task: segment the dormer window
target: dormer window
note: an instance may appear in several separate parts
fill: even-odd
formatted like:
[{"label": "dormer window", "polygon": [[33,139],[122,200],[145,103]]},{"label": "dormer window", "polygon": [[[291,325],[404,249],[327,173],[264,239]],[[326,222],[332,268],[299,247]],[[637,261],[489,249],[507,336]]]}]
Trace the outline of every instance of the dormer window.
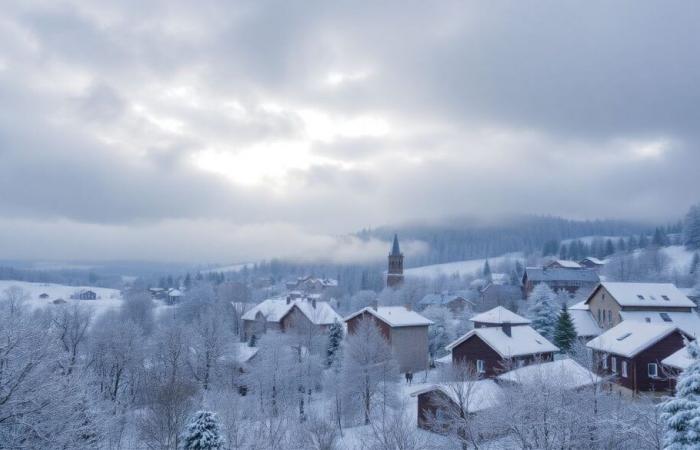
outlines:
[{"label": "dormer window", "polygon": [[637,297],[639,300],[644,300],[644,296],[640,294],[638,294]]},{"label": "dormer window", "polygon": [[650,297],[651,300],[656,300],[656,299],[652,294]]},{"label": "dormer window", "polygon": [[622,341],[630,336],[633,333],[626,333],[616,339],[619,341]]},{"label": "dormer window", "polygon": [[670,301],[670,299],[667,295],[663,295],[661,296],[663,300],[668,301]]},{"label": "dormer window", "polygon": [[668,314],[668,313],[663,312],[659,314],[661,318],[664,322],[672,322],[672,320]]}]

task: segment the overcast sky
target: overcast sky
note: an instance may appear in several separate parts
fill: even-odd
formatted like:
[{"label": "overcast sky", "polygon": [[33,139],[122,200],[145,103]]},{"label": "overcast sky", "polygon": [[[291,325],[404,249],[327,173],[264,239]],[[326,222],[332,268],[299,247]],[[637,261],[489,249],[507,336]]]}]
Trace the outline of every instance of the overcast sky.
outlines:
[{"label": "overcast sky", "polygon": [[363,227],[470,214],[546,213],[575,218],[618,218],[664,221],[677,218],[700,197],[700,11],[698,2],[501,2],[223,1],[219,2],[4,0],[0,14],[0,251],[3,258],[68,259],[136,259],[204,262],[235,262],[274,256],[329,256],[336,260],[362,260],[384,255],[388,249],[384,242],[363,243],[336,237]]}]

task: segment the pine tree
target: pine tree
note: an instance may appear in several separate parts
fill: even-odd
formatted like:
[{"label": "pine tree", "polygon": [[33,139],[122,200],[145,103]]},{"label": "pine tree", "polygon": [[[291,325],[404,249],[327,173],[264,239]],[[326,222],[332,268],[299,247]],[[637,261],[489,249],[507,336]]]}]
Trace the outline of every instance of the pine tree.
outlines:
[{"label": "pine tree", "polygon": [[691,261],[690,268],[690,274],[692,274],[697,273],[700,269],[700,253],[696,252],[695,252]]},{"label": "pine tree", "polygon": [[607,239],[605,243],[605,247],[604,254],[605,257],[612,255],[615,252],[614,245],[611,239]]},{"label": "pine tree", "polygon": [[649,242],[647,237],[646,234],[642,233],[639,238],[638,243],[639,248],[644,249],[648,247],[649,246]]},{"label": "pine tree", "polygon": [[700,351],[696,342],[692,342],[687,345],[688,352],[695,361],[681,373],[678,379],[675,396],[664,402],[661,406],[662,413],[661,417],[664,423],[664,449],[677,450],[695,448],[700,448],[700,362],[698,358]]},{"label": "pine tree", "polygon": [[558,317],[558,312],[555,303],[556,294],[544,283],[539,283],[533,290],[529,300],[531,304],[527,314],[531,320],[531,326],[546,338],[552,340]]},{"label": "pine tree", "polygon": [[700,204],[691,207],[685,218],[683,229],[683,237],[686,248],[693,250],[700,249]]},{"label": "pine tree", "polygon": [[225,443],[221,433],[221,426],[215,413],[208,411],[199,411],[194,414],[181,437],[182,441],[181,449],[186,450],[215,450],[224,448]]},{"label": "pine tree", "polygon": [[250,347],[256,347],[257,345],[257,338],[256,334],[251,334],[248,345]]},{"label": "pine tree", "polygon": [[491,280],[492,274],[489,262],[488,263],[488,259],[486,259],[482,272],[482,275],[485,279],[490,280]]},{"label": "pine tree", "polygon": [[566,306],[567,305],[562,305],[562,309],[559,315],[554,334],[554,343],[564,352],[568,352],[572,347],[577,336],[576,330],[571,317]]},{"label": "pine tree", "polygon": [[326,363],[329,368],[338,359],[339,355],[339,351],[344,335],[343,327],[338,321],[334,321],[334,323],[329,327],[328,344],[326,358]]}]

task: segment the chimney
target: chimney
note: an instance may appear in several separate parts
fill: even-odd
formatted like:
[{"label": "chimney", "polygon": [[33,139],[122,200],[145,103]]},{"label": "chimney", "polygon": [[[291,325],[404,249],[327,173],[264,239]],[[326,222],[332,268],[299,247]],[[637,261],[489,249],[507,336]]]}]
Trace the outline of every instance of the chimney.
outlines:
[{"label": "chimney", "polygon": [[502,322],[502,330],[508,337],[512,337],[511,327],[511,323],[507,321],[503,321],[505,322]]},{"label": "chimney", "polygon": [[409,311],[413,310],[412,309],[412,307],[410,303],[406,303],[405,306],[405,308]]},{"label": "chimney", "polygon": [[375,311],[378,310],[378,300],[376,299],[372,302],[371,306]]},{"label": "chimney", "polygon": [[315,298],[313,298],[312,301],[312,308],[314,308],[315,310],[317,303],[317,302]]},{"label": "chimney", "polygon": [[286,304],[289,305],[291,301],[291,295],[287,295],[286,300]]}]

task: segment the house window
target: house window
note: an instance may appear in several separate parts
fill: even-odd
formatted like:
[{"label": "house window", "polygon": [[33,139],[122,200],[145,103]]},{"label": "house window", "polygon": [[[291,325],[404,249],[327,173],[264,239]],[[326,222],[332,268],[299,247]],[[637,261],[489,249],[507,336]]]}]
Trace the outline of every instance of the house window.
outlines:
[{"label": "house window", "polygon": [[480,374],[485,372],[485,367],[484,360],[477,360],[476,363],[477,372],[480,373]]},{"label": "house window", "polygon": [[602,323],[601,318],[601,311],[599,308],[597,312],[598,322],[601,323]]},{"label": "house window", "polygon": [[612,323],[612,311],[610,310],[608,310],[608,322],[611,323]]},{"label": "house window", "polygon": [[611,372],[613,373],[617,373],[617,362],[616,357],[611,357]]},{"label": "house window", "polygon": [[672,320],[668,314],[664,312],[663,312],[659,314],[663,321],[666,322],[672,322]]},{"label": "house window", "polygon": [[648,376],[652,378],[657,378],[658,376],[658,367],[656,363],[649,363],[648,366]]},{"label": "house window", "polygon": [[627,361],[622,361],[621,366],[621,376],[627,378],[628,374],[627,369],[628,371]]},{"label": "house window", "polygon": [[668,301],[670,301],[670,299],[667,295],[663,295],[661,296],[663,300]]},{"label": "house window", "polygon": [[602,368],[604,369],[608,369],[608,366],[607,355],[603,355],[602,358]]}]

